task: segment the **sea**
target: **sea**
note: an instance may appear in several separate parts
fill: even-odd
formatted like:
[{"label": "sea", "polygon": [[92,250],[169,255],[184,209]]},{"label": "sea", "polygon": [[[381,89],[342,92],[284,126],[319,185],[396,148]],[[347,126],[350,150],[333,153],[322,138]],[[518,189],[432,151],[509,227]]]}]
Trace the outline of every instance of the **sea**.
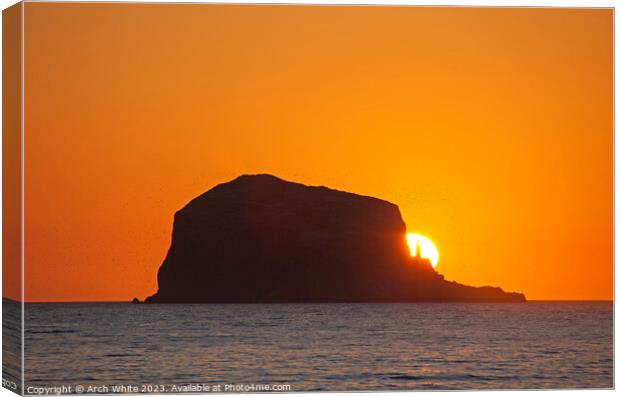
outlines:
[{"label": "sea", "polygon": [[25,305],[25,392],[29,394],[51,387],[65,387],[65,393],[121,393],[132,392],[173,393],[177,392],[334,391],[447,390],[613,388],[613,302],[532,302],[516,303],[268,304],[170,304],[156,305],[120,303],[29,303]]}]

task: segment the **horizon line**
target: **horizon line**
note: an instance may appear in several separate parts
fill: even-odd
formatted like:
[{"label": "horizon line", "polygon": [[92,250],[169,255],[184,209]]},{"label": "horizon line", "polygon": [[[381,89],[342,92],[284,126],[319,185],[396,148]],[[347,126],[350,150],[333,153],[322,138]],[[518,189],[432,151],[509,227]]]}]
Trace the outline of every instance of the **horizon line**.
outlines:
[{"label": "horizon line", "polygon": [[[560,302],[614,302],[614,299],[528,299],[524,302],[459,302],[455,301],[451,302],[431,301],[407,302],[227,302],[205,303],[177,303],[175,304],[202,304],[206,305],[211,304],[294,304],[374,304],[399,303],[437,303],[441,304],[450,303],[466,304],[485,303],[512,303],[545,302],[547,303]],[[126,300],[110,300],[90,301],[86,300],[82,301],[77,300],[57,301],[21,301],[6,297],[2,297],[3,301],[9,301],[17,303],[34,304],[75,304],[79,303],[84,304],[126,303],[132,304],[132,299]],[[141,299],[140,304],[145,303]],[[175,303],[165,303],[170,305]]]}]

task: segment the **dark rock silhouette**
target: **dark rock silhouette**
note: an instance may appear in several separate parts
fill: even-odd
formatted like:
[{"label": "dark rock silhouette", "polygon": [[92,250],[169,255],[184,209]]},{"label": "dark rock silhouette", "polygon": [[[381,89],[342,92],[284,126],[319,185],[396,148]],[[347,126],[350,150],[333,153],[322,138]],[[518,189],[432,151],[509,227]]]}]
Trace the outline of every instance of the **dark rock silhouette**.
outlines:
[{"label": "dark rock silhouette", "polygon": [[475,288],[444,280],[425,259],[411,257],[406,241],[406,228],[397,205],[379,199],[340,191],[288,182],[270,175],[244,175],[230,182],[221,184],[196,198],[175,214],[171,246],[158,274],[159,291],[147,299],[145,303],[248,303],[271,302],[411,302],[424,301],[447,302],[524,302],[526,297],[519,293],[506,293],[499,288],[485,287]]}]

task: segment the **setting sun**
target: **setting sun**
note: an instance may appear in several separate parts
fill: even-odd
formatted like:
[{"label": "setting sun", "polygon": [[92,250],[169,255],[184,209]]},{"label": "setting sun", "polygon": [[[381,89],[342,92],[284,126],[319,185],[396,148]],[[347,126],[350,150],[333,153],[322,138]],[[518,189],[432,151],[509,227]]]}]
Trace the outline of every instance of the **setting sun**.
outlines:
[{"label": "setting sun", "polygon": [[417,247],[419,246],[420,252],[420,257],[429,259],[433,267],[436,267],[439,259],[439,253],[436,247],[432,241],[428,238],[419,234],[412,233],[408,233],[406,237],[409,246],[410,252],[412,256],[416,256]]}]

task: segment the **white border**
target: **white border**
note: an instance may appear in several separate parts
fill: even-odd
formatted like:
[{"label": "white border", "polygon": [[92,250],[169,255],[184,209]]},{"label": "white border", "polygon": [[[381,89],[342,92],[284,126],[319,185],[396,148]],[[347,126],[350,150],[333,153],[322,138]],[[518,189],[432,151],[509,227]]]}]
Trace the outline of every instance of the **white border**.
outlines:
[{"label": "white border", "polygon": [[21,321],[22,323],[21,332],[21,389],[23,394],[25,386],[25,295],[25,234],[24,230],[25,224],[25,176],[24,172],[25,166],[25,118],[24,114],[25,108],[25,102],[24,97],[25,89],[24,78],[25,34],[24,23],[25,25],[25,3],[21,2],[21,46],[20,50],[21,78],[21,141],[21,155],[20,159],[21,163],[21,218],[20,220],[21,224],[21,289]]},{"label": "white border", "polygon": [[[263,0],[245,0],[236,2],[223,0],[200,1],[196,0],[174,0],[162,1],[140,0],[123,1],[119,0],[95,0],[91,1],[71,0],[23,0],[27,2],[62,3],[136,3],[159,4],[260,4],[287,5],[293,4],[314,5],[361,5],[384,6],[419,6],[448,7],[502,7],[523,8],[538,7],[536,8],[550,7],[573,8],[615,8],[615,1],[593,0],[543,0],[539,1],[491,0],[478,0],[474,2],[463,0],[436,0],[418,1],[396,0],[338,0],[334,1],[328,0],[314,0],[310,1],[298,0],[290,0],[286,1],[278,0],[267,1]],[[3,0],[0,3],[10,5],[16,3]]]}]

